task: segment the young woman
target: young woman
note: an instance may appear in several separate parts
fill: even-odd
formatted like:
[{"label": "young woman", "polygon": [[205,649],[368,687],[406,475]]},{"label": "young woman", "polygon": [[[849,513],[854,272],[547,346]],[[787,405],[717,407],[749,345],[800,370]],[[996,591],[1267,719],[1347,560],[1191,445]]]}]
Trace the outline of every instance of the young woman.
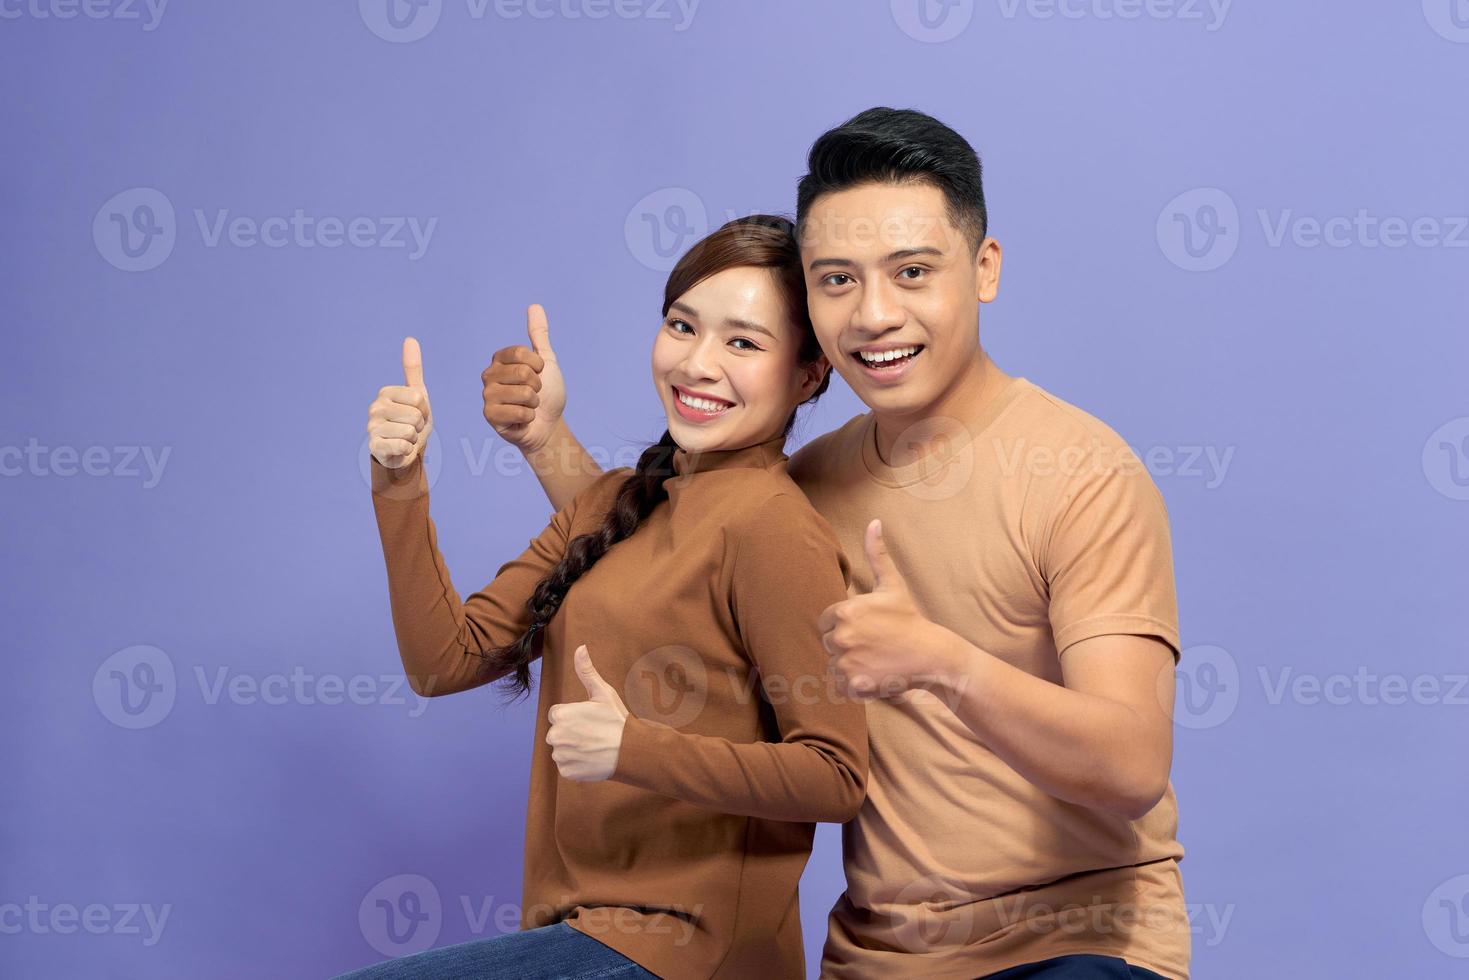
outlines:
[{"label": "young woman", "polygon": [[448,694],[499,681],[511,695],[529,690],[531,661],[541,658],[539,703],[528,809],[521,931],[411,956],[348,974],[355,980],[429,976],[771,978],[805,975],[796,885],[809,855],[815,822],[853,818],[864,798],[867,758],[864,708],[832,688],[817,622],[824,608],[846,598],[849,568],[835,537],[786,473],[783,446],[799,405],[814,400],[827,386],[829,366],[811,331],[794,229],[785,219],[755,216],[731,222],[694,246],[669,275],[652,360],[653,382],[668,419],[667,430],[633,467],[608,470],[578,494],[490,584],[461,603],[435,543],[422,457],[433,424],[416,340],[404,342],[405,385],[383,388],[369,410],[375,511],[385,554],[395,631],[409,681],[423,695]]}]

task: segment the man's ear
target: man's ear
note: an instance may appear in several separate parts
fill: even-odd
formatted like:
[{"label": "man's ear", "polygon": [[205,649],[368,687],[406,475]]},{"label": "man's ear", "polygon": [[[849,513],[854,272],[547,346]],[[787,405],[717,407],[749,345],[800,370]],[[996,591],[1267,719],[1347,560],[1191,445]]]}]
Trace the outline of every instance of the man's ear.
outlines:
[{"label": "man's ear", "polygon": [[998,293],[1002,260],[1002,248],[996,239],[986,237],[980,245],[975,256],[977,298],[980,303],[987,303],[993,301]]}]

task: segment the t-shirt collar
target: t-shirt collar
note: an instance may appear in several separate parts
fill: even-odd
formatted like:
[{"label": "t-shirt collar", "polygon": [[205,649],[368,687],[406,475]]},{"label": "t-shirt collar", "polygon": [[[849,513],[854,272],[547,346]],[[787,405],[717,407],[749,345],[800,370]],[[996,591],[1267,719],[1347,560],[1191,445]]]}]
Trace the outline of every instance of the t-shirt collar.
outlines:
[{"label": "t-shirt collar", "polygon": [[940,445],[935,452],[900,466],[891,466],[881,461],[876,444],[875,414],[868,411],[861,433],[861,459],[870,477],[885,486],[903,487],[934,478],[936,473],[943,471],[953,456],[962,453],[1004,410],[1022,392],[1031,386],[1024,376],[1012,376],[1005,385],[985,406],[977,417],[965,420],[942,417],[927,418],[913,426],[908,438],[926,442],[937,439]]}]

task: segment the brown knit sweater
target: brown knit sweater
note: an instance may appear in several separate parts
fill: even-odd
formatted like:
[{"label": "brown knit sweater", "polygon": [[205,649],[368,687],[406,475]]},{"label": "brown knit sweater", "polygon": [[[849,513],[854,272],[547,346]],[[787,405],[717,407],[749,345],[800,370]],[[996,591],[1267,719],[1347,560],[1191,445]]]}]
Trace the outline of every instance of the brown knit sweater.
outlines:
[{"label": "brown knit sweater", "polygon": [[[846,597],[850,569],[835,536],[788,476],[782,438],[735,450],[676,454],[666,501],[577,581],[540,637],[542,657],[526,826],[522,929],[564,921],[666,978],[797,978],[805,975],[796,887],[810,851],[815,821],[846,822],[862,804],[868,761],[864,707],[833,692],[816,622],[823,608]],[[608,470],[557,514],[521,555],[502,566],[491,583],[461,602],[438,550],[421,460],[393,472],[373,462],[373,500],[385,555],[394,624],[402,660],[415,688],[436,696],[486,684],[476,655],[516,639],[531,622],[525,601],[575,537],[597,528],[630,469]],[[608,781],[578,782],[561,778],[545,741],[550,705],[587,699],[571,654],[584,643],[599,674],[619,691],[629,711],[615,773]]]}]

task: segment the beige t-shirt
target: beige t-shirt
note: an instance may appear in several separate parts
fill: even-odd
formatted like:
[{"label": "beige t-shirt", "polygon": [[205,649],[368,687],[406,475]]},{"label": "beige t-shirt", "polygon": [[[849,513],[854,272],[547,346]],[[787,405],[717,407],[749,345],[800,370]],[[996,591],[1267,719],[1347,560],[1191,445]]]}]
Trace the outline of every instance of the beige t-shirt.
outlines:
[{"label": "beige t-shirt", "polygon": [[[847,889],[831,913],[822,976],[837,978],[969,978],[1072,952],[1112,955],[1179,980],[1188,978],[1190,938],[1177,862],[1181,858],[1174,791],[1137,821],[1065,802],[1036,787],[990,751],[933,692],[921,690],[869,703],[870,775],[865,805],[843,834]],[[882,519],[886,545],[925,615],[993,655],[1059,685],[1065,647],[1091,636],[1118,633],[1153,635],[1180,652],[1170,538],[1164,501],[1139,459],[1107,425],[1022,378],[1013,378],[972,420],[926,420],[898,439],[938,437],[937,450],[906,466],[887,467],[877,455],[873,415],[860,415],[801,449],[790,461],[790,473],[833,528],[851,565],[853,595],[871,591],[871,572],[863,550],[864,529],[874,517]]]}]

